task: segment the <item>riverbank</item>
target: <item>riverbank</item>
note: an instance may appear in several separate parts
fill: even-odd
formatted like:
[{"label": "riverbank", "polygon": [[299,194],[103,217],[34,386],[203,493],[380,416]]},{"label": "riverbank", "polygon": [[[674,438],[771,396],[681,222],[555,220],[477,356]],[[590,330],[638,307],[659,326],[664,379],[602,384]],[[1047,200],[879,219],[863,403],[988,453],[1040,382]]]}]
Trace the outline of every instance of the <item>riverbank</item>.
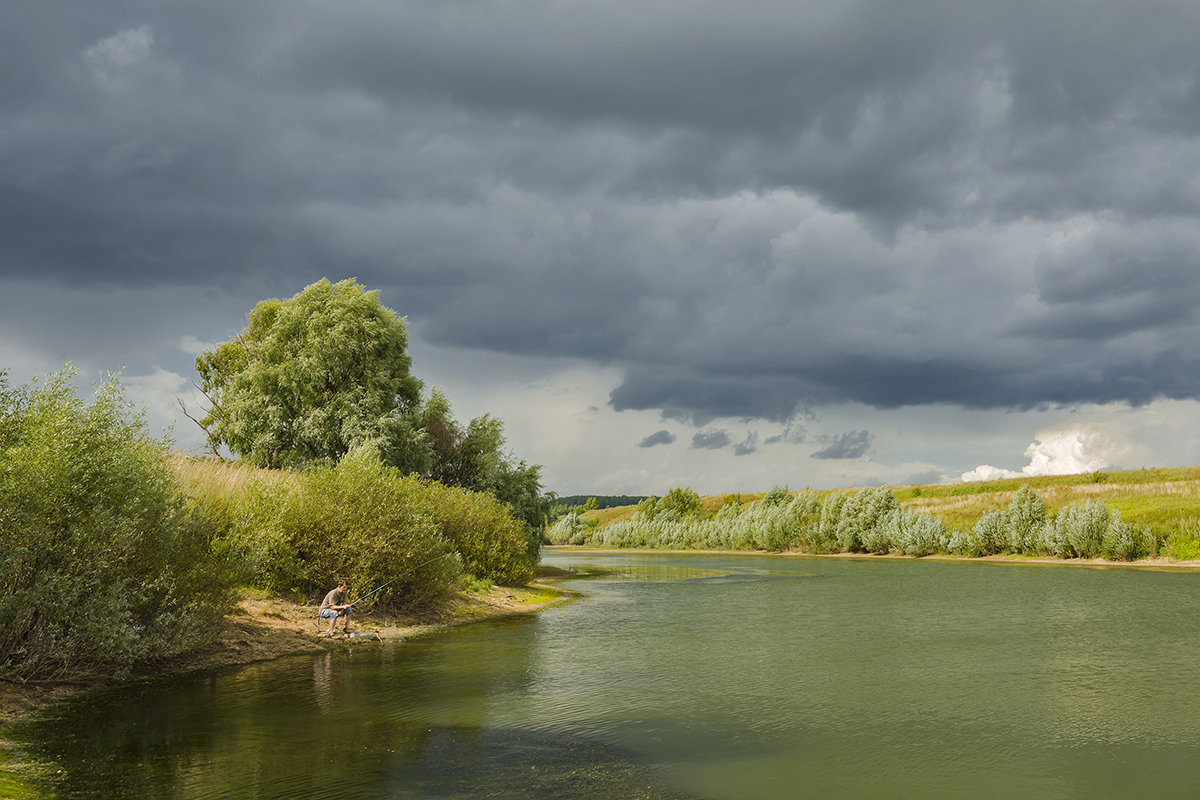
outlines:
[{"label": "riverbank", "polygon": [[[315,607],[254,590],[246,590],[214,641],[204,648],[140,669],[125,679],[134,680],[209,669],[232,667],[290,655],[338,649],[370,640],[398,641],[447,627],[507,615],[533,612],[573,595],[570,591],[535,581],[522,587],[492,586],[485,591],[456,593],[447,600],[420,613],[405,615],[365,612],[354,616],[350,632],[369,636],[346,637],[339,622],[334,637],[320,636]],[[86,680],[69,682],[44,681],[22,684],[0,683],[0,727],[30,716],[48,706],[87,690],[119,682],[117,677],[98,675]],[[541,568],[542,577],[553,577],[563,572],[553,568]]]},{"label": "riverbank", "polygon": [[1166,571],[1200,572],[1200,560],[1180,560],[1159,556],[1130,561],[1113,561],[1100,558],[1063,558],[1009,554],[972,557],[937,554],[919,557],[896,553],[885,554],[841,552],[816,554],[796,551],[782,552],[759,550],[621,548],[603,548],[584,545],[548,545],[543,547],[543,553],[654,554],[723,556],[736,555],[847,560],[894,560],[962,563],[1003,564],[1095,568],[1136,569]]}]

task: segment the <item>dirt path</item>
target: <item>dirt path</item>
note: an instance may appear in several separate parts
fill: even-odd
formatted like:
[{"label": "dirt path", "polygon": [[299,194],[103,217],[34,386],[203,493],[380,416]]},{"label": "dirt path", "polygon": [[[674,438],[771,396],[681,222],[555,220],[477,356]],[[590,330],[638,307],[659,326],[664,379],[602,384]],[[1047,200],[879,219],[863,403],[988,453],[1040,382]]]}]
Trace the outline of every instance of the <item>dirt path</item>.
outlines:
[{"label": "dirt path", "polygon": [[[139,672],[133,678],[247,664],[287,655],[341,648],[371,638],[395,641],[443,627],[504,615],[534,611],[571,595],[567,591],[539,583],[521,587],[492,587],[487,592],[458,594],[438,607],[419,615],[383,615],[367,612],[355,615],[351,625],[352,639],[343,634],[340,620],[334,637],[319,636],[315,605],[302,605],[260,592],[247,591],[211,645]],[[0,726],[29,715],[46,706],[84,690],[113,682],[103,679],[76,683],[0,684]]]}]

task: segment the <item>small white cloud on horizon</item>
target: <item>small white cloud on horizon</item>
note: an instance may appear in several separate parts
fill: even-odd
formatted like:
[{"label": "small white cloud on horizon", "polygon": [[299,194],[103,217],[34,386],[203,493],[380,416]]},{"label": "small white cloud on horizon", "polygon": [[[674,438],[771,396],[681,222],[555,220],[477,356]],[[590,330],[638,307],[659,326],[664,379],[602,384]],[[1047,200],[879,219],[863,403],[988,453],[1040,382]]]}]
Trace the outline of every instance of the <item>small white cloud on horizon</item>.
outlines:
[{"label": "small white cloud on horizon", "polygon": [[1110,455],[1114,450],[1112,443],[1105,437],[1093,431],[1074,429],[1055,433],[1042,440],[1035,440],[1025,449],[1025,455],[1031,461],[1019,472],[984,464],[962,474],[960,478],[962,482],[995,480],[1005,478],[1076,474],[1101,470],[1112,465]]},{"label": "small white cloud on horizon", "polygon": [[217,344],[203,341],[192,335],[187,335],[180,338],[177,343],[177,347],[183,352],[198,356],[201,352],[214,350]]}]

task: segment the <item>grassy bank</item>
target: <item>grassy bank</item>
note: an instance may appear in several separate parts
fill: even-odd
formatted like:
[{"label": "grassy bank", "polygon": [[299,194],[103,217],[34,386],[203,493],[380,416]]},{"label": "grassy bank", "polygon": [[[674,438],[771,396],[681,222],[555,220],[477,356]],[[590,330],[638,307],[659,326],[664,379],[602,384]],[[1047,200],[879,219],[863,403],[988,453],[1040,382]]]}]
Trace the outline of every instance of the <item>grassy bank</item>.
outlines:
[{"label": "grassy bank", "polygon": [[[997,526],[1011,521],[1008,511],[1022,490],[1034,494],[1041,507],[1038,519],[1022,523],[1027,527],[1060,521],[1059,526],[1090,526],[1095,530],[1078,533],[1075,540],[1088,555],[1097,555],[1107,528],[1110,540],[1124,536],[1138,539],[1110,545],[1110,553],[1123,552],[1122,558],[1153,555],[1181,561],[1200,560],[1200,468],[1193,467],[1038,477],[967,483],[900,486],[885,490],[832,490],[776,493],[714,495],[696,498],[694,505],[680,514],[652,517],[636,506],[610,508],[565,518],[550,533],[551,542],[610,546],[790,550],[809,552],[899,552],[977,556],[1008,552],[1045,556],[1081,555],[1066,545],[1062,529],[1057,551],[1053,542],[996,542]],[[886,522],[892,525],[891,533],[862,541],[864,532]],[[838,525],[848,502],[859,521],[842,525],[842,541],[838,540]],[[911,544],[913,524],[924,526],[925,540]],[[869,493],[884,508],[860,508]],[[1095,534],[1097,554],[1083,540]],[[882,496],[886,490],[895,503]]]}]

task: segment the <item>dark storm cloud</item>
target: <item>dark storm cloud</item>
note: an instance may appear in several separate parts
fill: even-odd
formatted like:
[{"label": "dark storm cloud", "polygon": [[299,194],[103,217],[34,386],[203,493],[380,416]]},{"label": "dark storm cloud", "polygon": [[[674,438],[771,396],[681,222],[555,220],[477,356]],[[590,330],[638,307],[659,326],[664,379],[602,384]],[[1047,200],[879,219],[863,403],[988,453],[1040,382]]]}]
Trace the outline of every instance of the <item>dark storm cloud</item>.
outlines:
[{"label": "dark storm cloud", "polygon": [[855,402],[885,408],[934,403],[991,408],[1200,397],[1196,313],[1199,290],[1200,58],[1196,4],[1123,0],[996,3],[920,0],[900,6],[883,2],[628,3],[332,2],[92,0],[27,6],[0,28],[0,293],[33,281],[96,293],[201,287],[248,311],[260,286],[285,297],[317,278],[358,276],[430,342],[525,355],[583,358],[625,370],[610,403],[700,425],[725,417],[787,422],[809,404]]},{"label": "dark storm cloud", "polygon": [[693,436],[691,446],[692,449],[704,449],[713,450],[725,448],[731,444],[731,440],[727,432],[723,430],[716,430],[712,431],[698,431]]},{"label": "dark storm cloud", "polygon": [[676,436],[668,430],[664,429],[649,435],[638,443],[638,447],[643,448],[648,448],[660,445],[668,445],[676,442]]},{"label": "dark storm cloud", "polygon": [[811,457],[815,459],[857,459],[867,454],[874,440],[874,435],[864,430],[843,433],[829,438],[828,443],[823,449],[813,453]]},{"label": "dark storm cloud", "polygon": [[739,442],[734,447],[734,456],[740,456],[749,455],[757,452],[758,433],[749,432],[743,441]]}]

